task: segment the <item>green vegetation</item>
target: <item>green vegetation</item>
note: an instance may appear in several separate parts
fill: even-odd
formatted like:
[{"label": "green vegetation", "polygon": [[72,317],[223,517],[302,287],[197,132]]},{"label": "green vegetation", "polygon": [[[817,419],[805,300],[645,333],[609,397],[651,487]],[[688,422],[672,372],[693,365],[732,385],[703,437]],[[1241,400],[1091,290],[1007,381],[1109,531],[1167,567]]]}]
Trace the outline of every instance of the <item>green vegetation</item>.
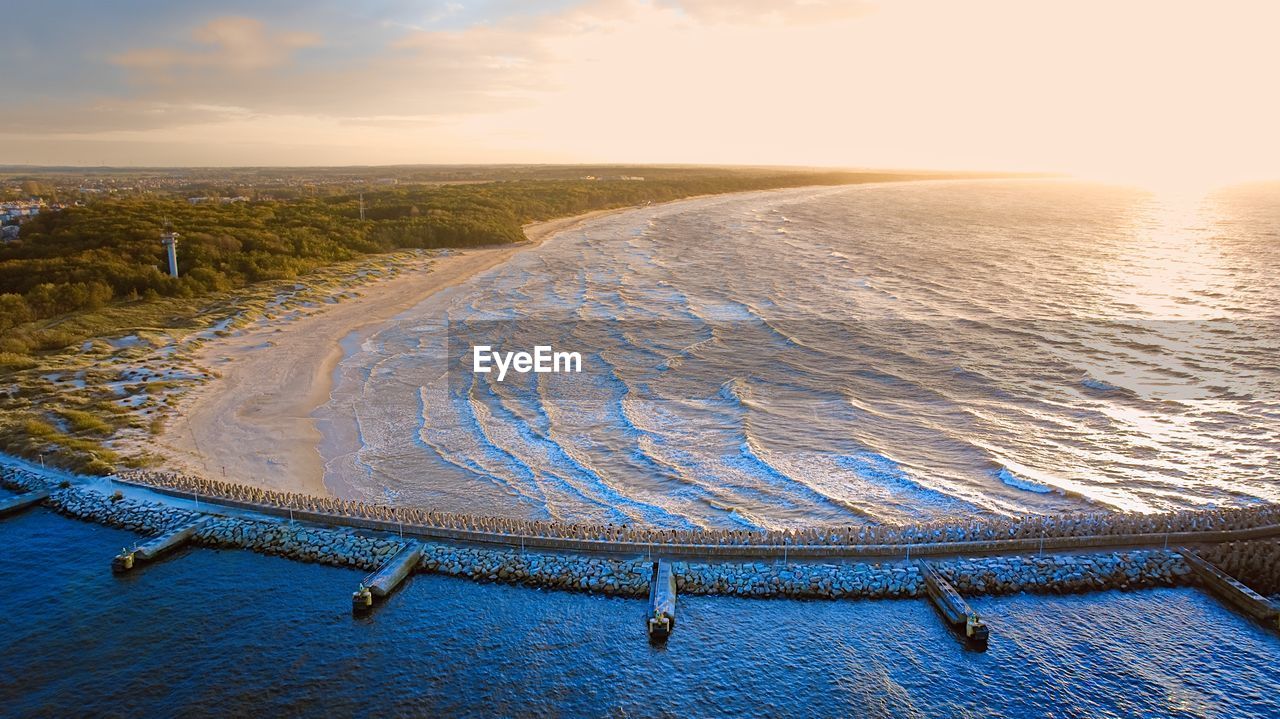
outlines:
[{"label": "green vegetation", "polygon": [[[116,466],[130,463],[101,443],[100,425],[106,424],[89,415],[92,421],[90,430],[64,430],[29,413],[6,413],[0,419],[0,449],[13,454],[33,458],[49,456],[50,463],[87,474],[104,474],[112,472]],[[85,437],[86,432],[95,436]]]},{"label": "green vegetation", "polygon": [[[193,370],[186,357],[204,342],[192,333],[209,330],[214,325],[238,328],[274,312],[281,313],[311,305],[350,290],[355,283],[388,276],[407,263],[421,261],[416,253],[402,252],[363,257],[359,260],[320,268],[308,274],[305,279],[264,282],[239,290],[215,293],[203,298],[159,298],[113,303],[96,310],[76,312],[34,325],[69,338],[76,350],[30,354],[0,353],[0,450],[82,473],[107,473],[117,466],[145,466],[157,459],[141,447],[164,428],[170,408],[180,394],[196,385],[189,380],[166,379],[165,370]],[[176,349],[177,342],[186,349],[159,359],[157,348]],[[98,339],[127,336],[129,341],[113,343]]]},{"label": "green vegetation", "polygon": [[83,433],[101,436],[108,436],[114,432],[115,427],[97,416],[82,410],[67,408],[58,408],[56,412],[64,418],[72,431],[79,433]]},{"label": "green vegetation", "polygon": [[0,371],[29,369],[35,367],[39,364],[37,360],[31,357],[26,355],[7,352],[0,352]]},{"label": "green vegetation", "polygon": [[[144,196],[108,199],[41,215],[24,225],[21,240],[0,247],[0,350],[20,354],[58,349],[77,340],[81,333],[42,321],[70,313],[98,310],[113,303],[160,298],[191,299],[265,280],[291,279],[324,265],[399,248],[464,247],[520,241],[524,223],[602,209],[709,193],[904,178],[900,175],[861,173],[743,172],[730,174],[640,181],[526,180],[486,183],[399,187],[365,194],[365,220],[360,220],[359,198],[353,194],[295,200],[192,204],[182,199]],[[159,237],[167,221],[180,235],[180,278],[169,278]]]},{"label": "green vegetation", "polygon": [[[307,171],[315,182],[300,182],[283,171],[243,170],[190,182],[141,172],[118,182],[130,191],[95,195],[85,204],[42,214],[23,225],[20,241],[0,245],[0,450],[90,473],[107,473],[118,464],[146,462],[147,457],[113,450],[121,435],[158,434],[179,387],[165,380],[122,376],[121,365],[144,360],[156,347],[210,326],[217,319],[258,317],[287,310],[270,305],[274,292],[291,291],[296,283],[315,287],[359,266],[387,269],[408,258],[385,255],[396,248],[465,247],[522,241],[524,223],[591,211],[706,194],[811,185],[939,178],[937,174],[863,173],[711,168],[459,168]],[[74,199],[76,179],[56,174],[23,180],[22,191]],[[169,277],[159,237],[167,225],[180,234],[178,279]],[[376,177],[438,184],[386,185],[374,192],[366,187]],[[587,175],[644,175],[644,181],[571,179]],[[113,347],[100,339],[133,335],[138,347]],[[203,187],[210,201],[187,202],[193,187]],[[168,191],[142,190],[166,181],[174,183]],[[485,171],[504,181],[480,182]],[[219,195],[251,199],[221,203]],[[101,179],[98,184],[114,188],[115,180]],[[360,188],[366,212],[361,220]]]}]

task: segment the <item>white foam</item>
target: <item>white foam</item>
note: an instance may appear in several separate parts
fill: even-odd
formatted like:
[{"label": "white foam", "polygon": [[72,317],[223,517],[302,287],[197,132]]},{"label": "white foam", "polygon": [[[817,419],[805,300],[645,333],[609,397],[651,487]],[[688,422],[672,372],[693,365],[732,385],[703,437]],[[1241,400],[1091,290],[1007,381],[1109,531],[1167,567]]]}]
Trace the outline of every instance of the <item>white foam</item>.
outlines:
[{"label": "white foam", "polygon": [[1042,494],[1047,494],[1053,492],[1053,488],[1028,479],[1017,476],[1006,467],[1002,467],[995,472],[995,476],[1005,484],[1026,491]]}]

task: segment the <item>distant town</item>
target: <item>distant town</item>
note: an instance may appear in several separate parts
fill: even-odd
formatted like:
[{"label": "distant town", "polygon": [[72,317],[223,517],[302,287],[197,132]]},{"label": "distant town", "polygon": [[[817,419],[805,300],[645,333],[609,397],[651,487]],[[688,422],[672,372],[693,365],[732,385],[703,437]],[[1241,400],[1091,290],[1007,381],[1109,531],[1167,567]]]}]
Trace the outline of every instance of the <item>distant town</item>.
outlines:
[{"label": "distant town", "polygon": [[[634,166],[508,165],[441,165],[423,166],[304,168],[95,168],[0,166],[0,242],[13,242],[21,237],[23,224],[38,215],[101,201],[133,198],[182,199],[192,205],[224,205],[346,195],[357,192],[393,189],[400,186],[449,185],[504,181],[552,180],[597,181],[645,181]],[[724,174],[720,168],[710,167],[645,167],[658,179]]]},{"label": "distant town", "polygon": [[[7,242],[13,241],[19,238],[22,224],[26,221],[38,215],[42,212],[59,211],[69,205],[58,202],[48,203],[41,197],[29,197],[21,200],[9,200],[0,202],[0,241]],[[73,205],[82,205],[82,201],[75,201]]]}]

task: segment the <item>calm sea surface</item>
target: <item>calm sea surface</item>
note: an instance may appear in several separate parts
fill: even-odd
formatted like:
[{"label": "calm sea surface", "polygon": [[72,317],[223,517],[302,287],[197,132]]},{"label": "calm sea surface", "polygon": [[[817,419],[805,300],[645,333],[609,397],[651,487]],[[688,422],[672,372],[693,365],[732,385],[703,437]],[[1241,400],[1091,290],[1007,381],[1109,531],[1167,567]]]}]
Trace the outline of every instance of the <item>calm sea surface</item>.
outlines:
[{"label": "calm sea surface", "polygon": [[[327,482],[341,493],[369,500],[388,497],[449,510],[677,527],[782,527],[1091,509],[1150,511],[1280,500],[1280,209],[1280,184],[1246,186],[1201,197],[1165,196],[1091,184],[1040,180],[903,183],[751,193],[648,207],[588,222],[412,310],[364,342],[342,365],[333,399],[318,415],[329,421]],[[481,344],[512,352],[542,345],[583,354],[582,374],[478,375],[470,371],[469,350]]]},{"label": "calm sea surface", "polygon": [[135,535],[62,518],[39,508],[0,523],[6,610],[0,617],[0,716],[202,716],[207,715],[312,716],[921,717],[1280,717],[1280,640],[1193,590],[1166,590],[1064,597],[1019,596],[975,601],[994,631],[988,653],[965,652],[924,601],[810,602],[689,597],[680,599],[680,626],[665,649],[650,648],[642,630],[643,603],[418,575],[368,620],[351,619],[348,598],[362,573],[267,558],[247,552],[193,549],[119,579],[111,574],[108,560]]}]

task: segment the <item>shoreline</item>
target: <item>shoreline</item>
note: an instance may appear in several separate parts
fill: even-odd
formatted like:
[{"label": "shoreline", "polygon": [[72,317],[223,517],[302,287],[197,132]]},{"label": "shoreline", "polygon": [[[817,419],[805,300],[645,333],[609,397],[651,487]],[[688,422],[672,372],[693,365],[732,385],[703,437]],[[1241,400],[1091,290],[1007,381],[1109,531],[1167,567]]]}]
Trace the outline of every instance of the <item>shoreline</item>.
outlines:
[{"label": "shoreline", "polygon": [[[320,416],[319,410],[333,398],[339,364],[357,351],[363,341],[401,314],[505,262],[518,253],[537,248],[553,236],[588,221],[649,206],[631,205],[525,224],[526,242],[463,249],[447,248],[448,255],[433,254],[424,265],[413,263],[392,279],[348,288],[358,295],[299,318],[269,320],[235,335],[219,337],[201,346],[189,359],[213,378],[182,394],[161,432],[148,440],[167,468],[207,477],[246,483],[266,489],[328,497],[351,497],[355,489],[336,480],[343,472],[329,472],[330,465],[350,460],[360,439],[352,420]],[[791,187],[696,195],[650,204],[654,206],[719,197],[802,189]],[[827,186],[834,189],[885,183],[874,182]],[[946,180],[918,179],[905,182],[950,182]]]},{"label": "shoreline", "polygon": [[525,225],[525,243],[450,250],[448,255],[430,257],[423,266],[412,266],[391,279],[372,285],[358,296],[288,322],[269,321],[244,332],[207,343],[196,352],[192,360],[215,377],[188,394],[173,408],[174,420],[153,440],[169,464],[215,476],[231,477],[266,488],[325,496],[334,494],[324,481],[325,461],[320,450],[325,438],[313,413],[330,399],[336,367],[348,354],[344,347],[353,336],[361,341],[401,313],[504,262],[516,254],[537,247],[554,235],[596,218],[633,209],[625,206]]}]

